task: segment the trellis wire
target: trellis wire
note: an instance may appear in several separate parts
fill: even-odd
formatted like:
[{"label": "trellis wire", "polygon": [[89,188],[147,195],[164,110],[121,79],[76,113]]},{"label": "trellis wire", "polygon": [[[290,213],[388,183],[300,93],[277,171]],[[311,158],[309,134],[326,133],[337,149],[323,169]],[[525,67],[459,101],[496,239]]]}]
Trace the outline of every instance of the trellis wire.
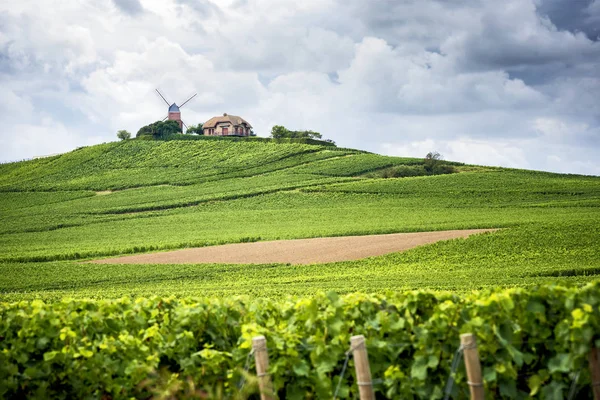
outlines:
[{"label": "trellis wire", "polygon": [[450,396],[453,387],[454,381],[454,375],[462,359],[463,352],[464,348],[462,344],[461,344],[455,353],[452,361],[451,370],[447,382],[445,389],[445,393],[444,400],[448,400]]},{"label": "trellis wire", "polygon": [[[454,377],[462,359],[464,347],[461,344],[454,355],[452,361],[450,374],[446,383],[444,400],[449,400],[454,384]],[[333,399],[336,400],[340,390],[342,382],[346,372],[350,357],[355,349],[351,347],[345,354],[345,359],[334,394]],[[507,344],[533,344],[552,343],[556,340],[550,339],[539,340],[533,339],[526,339],[517,341],[506,341]],[[246,375],[249,369],[250,359],[254,352],[254,349],[248,353],[244,369],[244,373],[238,385],[239,390],[243,388],[246,382]],[[573,377],[572,383],[568,395],[567,400],[572,400],[576,394],[577,384],[581,371],[578,371]],[[295,346],[297,350],[312,350],[318,347],[317,345],[310,345],[302,343]],[[393,343],[386,343],[386,347],[398,347],[415,344],[413,342],[397,342]],[[365,346],[372,349],[379,349],[383,347],[375,345]],[[535,373],[520,374],[517,376],[529,376]],[[380,385],[383,381],[377,380]]]},{"label": "trellis wire", "polygon": [[570,400],[572,400],[574,397],[576,393],[577,383],[578,380],[581,372],[581,370],[579,370],[574,376],[572,382],[567,399]]},{"label": "trellis wire", "polygon": [[243,373],[240,381],[238,384],[238,388],[241,392],[246,382],[246,375],[248,374],[250,363],[251,356],[255,353],[253,348],[247,355],[244,369],[244,373]]},{"label": "trellis wire", "polygon": [[356,348],[352,347],[345,353],[345,359],[342,370],[340,374],[339,380],[334,393],[333,400],[336,400],[346,371],[349,360],[350,357],[355,349]]}]

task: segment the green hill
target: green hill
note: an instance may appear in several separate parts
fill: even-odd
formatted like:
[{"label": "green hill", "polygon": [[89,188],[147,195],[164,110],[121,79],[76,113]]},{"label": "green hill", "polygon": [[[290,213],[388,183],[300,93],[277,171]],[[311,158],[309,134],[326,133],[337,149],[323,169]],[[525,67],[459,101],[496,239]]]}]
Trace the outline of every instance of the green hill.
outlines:
[{"label": "green hill", "polygon": [[[127,141],[83,148],[59,156],[0,165],[0,299],[80,297],[116,297],[124,295],[194,295],[251,294],[270,296],[285,294],[310,294],[317,290],[381,292],[403,288],[427,288],[461,290],[491,286],[521,286],[555,281],[582,283],[595,279],[600,272],[600,178],[528,171],[456,165],[456,174],[383,179],[366,177],[392,166],[419,166],[423,160],[382,156],[355,150],[294,143],[211,141]],[[437,243],[406,252],[356,261],[307,266],[275,265],[105,265],[80,263],[85,258],[247,241],[456,229],[470,228],[507,228],[495,233]]]}]

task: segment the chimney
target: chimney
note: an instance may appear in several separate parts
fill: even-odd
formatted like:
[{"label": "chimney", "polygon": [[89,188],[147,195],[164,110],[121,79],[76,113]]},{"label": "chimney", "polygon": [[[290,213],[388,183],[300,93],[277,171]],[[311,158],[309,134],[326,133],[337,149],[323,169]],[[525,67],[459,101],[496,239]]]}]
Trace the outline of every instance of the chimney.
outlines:
[{"label": "chimney", "polygon": [[223,116],[227,116],[227,113],[224,113]]}]

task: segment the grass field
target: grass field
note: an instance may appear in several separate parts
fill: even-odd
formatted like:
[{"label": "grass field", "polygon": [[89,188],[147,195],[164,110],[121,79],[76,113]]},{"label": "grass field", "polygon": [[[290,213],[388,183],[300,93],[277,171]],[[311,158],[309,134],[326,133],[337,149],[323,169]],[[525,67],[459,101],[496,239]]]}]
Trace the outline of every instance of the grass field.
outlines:
[{"label": "grass field", "polygon": [[[0,165],[0,300],[14,300],[38,298],[54,300],[64,296],[106,298],[128,295],[217,295],[250,294],[260,296],[278,296],[282,294],[310,294],[321,290],[381,292],[407,288],[429,288],[461,291],[492,286],[525,286],[543,282],[583,283],[596,279],[600,273],[600,178],[505,169],[456,165],[457,173],[448,175],[382,179],[364,178],[367,173],[392,166],[420,164],[421,160],[380,156],[353,150],[299,144],[230,142],[224,141],[178,141],[162,142],[128,141],[83,148],[61,156]],[[469,228],[504,228],[498,232],[433,244],[402,253],[354,261],[308,266],[277,265],[106,265],[82,263],[85,258],[247,241],[459,229]]]}]

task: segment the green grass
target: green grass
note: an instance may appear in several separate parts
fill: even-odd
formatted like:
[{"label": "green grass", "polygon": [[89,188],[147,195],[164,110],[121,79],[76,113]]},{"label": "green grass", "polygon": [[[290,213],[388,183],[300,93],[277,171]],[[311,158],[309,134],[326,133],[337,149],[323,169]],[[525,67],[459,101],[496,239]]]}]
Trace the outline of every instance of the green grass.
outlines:
[{"label": "green grass", "polygon": [[[460,173],[448,175],[382,179],[364,178],[364,173],[397,165],[418,165],[419,159],[386,157],[357,151],[291,143],[212,141],[128,141],[84,148],[64,155],[24,162],[0,165],[0,299],[13,300],[36,298],[57,299],[64,296],[106,298],[127,295],[216,295],[249,294],[261,296],[304,295],[320,290],[379,292],[410,288],[429,288],[462,291],[492,286],[526,286],[544,282],[584,283],[597,278],[600,273],[600,178],[459,165]],[[505,228],[497,232],[428,245],[410,251],[356,261],[308,266],[271,265],[106,265],[82,263],[87,258],[247,241],[458,229]]]}]

